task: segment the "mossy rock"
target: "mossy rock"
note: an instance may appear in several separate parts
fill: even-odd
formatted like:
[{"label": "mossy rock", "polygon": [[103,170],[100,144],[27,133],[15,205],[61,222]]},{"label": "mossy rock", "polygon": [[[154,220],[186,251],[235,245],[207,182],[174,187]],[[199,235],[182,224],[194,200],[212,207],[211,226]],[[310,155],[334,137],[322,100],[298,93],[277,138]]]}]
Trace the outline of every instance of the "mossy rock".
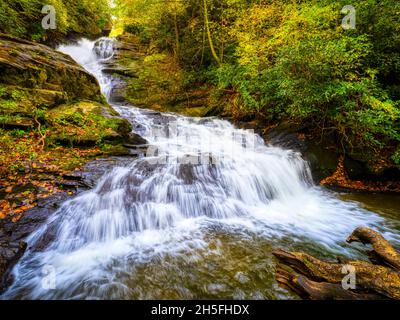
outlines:
[{"label": "mossy rock", "polygon": [[98,82],[95,77],[86,71],[69,56],[43,45],[2,34],[0,34],[0,73],[2,76],[0,81],[4,86],[9,88],[11,86],[35,90],[44,98],[44,106],[48,105],[49,96],[62,96],[68,102],[85,99],[101,102],[104,101]]},{"label": "mossy rock", "polygon": [[0,128],[5,129],[12,130],[16,129],[23,130],[30,130],[34,125],[34,123],[32,119],[19,116],[20,115],[0,115]]},{"label": "mossy rock", "polygon": [[129,149],[121,145],[105,145],[102,149],[103,154],[106,156],[116,156],[120,157],[123,156],[127,156],[131,155],[131,153]]},{"label": "mossy rock", "polygon": [[0,84],[0,115],[18,115],[28,117],[32,117],[38,108],[50,108],[67,102],[68,98],[67,94],[65,92],[61,91],[42,89],[31,89],[18,86]]},{"label": "mossy rock", "polygon": [[132,129],[131,125],[127,120],[120,117],[117,114],[110,106],[90,101],[83,101],[72,104],[68,104],[62,105],[47,111],[46,118],[52,128],[48,138],[51,142],[55,142],[63,145],[84,146],[91,146],[98,145],[104,142],[115,144],[121,143],[128,138]]}]

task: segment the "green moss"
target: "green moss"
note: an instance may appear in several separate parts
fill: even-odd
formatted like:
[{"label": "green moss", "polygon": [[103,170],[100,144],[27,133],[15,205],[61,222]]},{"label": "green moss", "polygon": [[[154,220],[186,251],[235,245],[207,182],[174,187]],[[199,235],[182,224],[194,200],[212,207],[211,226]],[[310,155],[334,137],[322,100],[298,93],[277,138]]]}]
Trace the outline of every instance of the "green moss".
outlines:
[{"label": "green moss", "polygon": [[130,155],[130,150],[121,145],[103,144],[101,149],[104,155],[111,156],[123,156]]},{"label": "green moss", "polygon": [[10,51],[10,55],[14,57],[17,57],[19,54],[20,53],[16,50],[14,49]]},{"label": "green moss", "polygon": [[102,144],[105,140],[114,143],[120,143],[131,131],[131,126],[127,120],[120,118],[109,113],[110,107],[102,105],[98,103],[86,101],[82,101],[71,105],[63,105],[48,111],[46,115],[47,121],[51,124],[52,128],[49,134],[49,142],[74,145],[91,146]]},{"label": "green moss", "polygon": [[22,120],[22,117],[17,115],[18,116],[6,115],[0,115],[0,126],[2,125],[6,125],[10,123],[17,123]]},{"label": "green moss", "polygon": [[60,103],[66,102],[67,98],[65,93],[58,91],[39,89],[31,89],[14,86],[0,85],[0,114],[4,115],[11,114],[18,114],[27,117],[32,117],[38,108],[50,108]]}]

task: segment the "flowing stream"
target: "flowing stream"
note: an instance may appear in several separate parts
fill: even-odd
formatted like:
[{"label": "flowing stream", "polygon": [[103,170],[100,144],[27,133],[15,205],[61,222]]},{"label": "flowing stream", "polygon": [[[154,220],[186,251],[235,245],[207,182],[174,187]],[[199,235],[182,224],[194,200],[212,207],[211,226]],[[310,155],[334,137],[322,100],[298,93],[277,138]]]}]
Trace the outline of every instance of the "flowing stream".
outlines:
[{"label": "flowing stream", "polygon": [[[148,140],[151,147],[147,157],[133,158],[129,165],[115,168],[101,178],[96,187],[63,204],[42,228],[29,237],[29,245],[51,232],[57,236],[43,252],[28,251],[13,270],[15,281],[2,298],[35,299],[182,299],[202,298],[273,299],[296,298],[278,287],[274,279],[275,262],[271,254],[273,247],[305,251],[323,258],[334,258],[338,256],[363,257],[356,246],[348,246],[343,241],[357,226],[366,225],[377,229],[396,245],[400,245],[399,226],[395,220],[361,208],[356,202],[342,200],[334,193],[313,184],[309,167],[299,153],[265,144],[262,138],[251,132],[237,129],[229,122],[213,118],[191,118],[173,114],[161,114],[124,104],[113,104],[114,108],[132,123],[136,132]],[[115,81],[114,77],[102,73],[103,63],[113,57],[113,39],[102,39],[96,46],[94,41],[82,40],[76,45],[61,46],[59,50],[70,55],[98,79],[104,94],[109,98]]]}]

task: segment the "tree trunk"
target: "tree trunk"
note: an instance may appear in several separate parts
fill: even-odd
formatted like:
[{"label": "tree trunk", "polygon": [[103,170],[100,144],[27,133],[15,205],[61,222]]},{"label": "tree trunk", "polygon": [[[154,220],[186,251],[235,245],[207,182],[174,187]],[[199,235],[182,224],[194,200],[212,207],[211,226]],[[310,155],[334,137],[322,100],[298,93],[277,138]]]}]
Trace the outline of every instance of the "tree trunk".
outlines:
[{"label": "tree trunk", "polygon": [[220,60],[217,54],[213,43],[210,29],[209,24],[208,13],[207,4],[207,0],[203,0],[204,6],[204,14],[206,31],[208,39],[211,52],[216,62],[220,65]]},{"label": "tree trunk", "polygon": [[175,51],[175,58],[178,59],[180,50],[179,32],[179,30],[177,20],[176,6],[175,4],[174,21],[175,39],[176,44],[174,45],[176,46]]}]

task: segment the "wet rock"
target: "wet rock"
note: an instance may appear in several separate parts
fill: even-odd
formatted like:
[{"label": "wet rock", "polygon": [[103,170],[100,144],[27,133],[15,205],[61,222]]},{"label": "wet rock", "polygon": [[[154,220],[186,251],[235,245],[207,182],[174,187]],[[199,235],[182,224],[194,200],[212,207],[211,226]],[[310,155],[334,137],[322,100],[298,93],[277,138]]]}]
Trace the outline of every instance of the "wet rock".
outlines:
[{"label": "wet rock", "polygon": [[313,174],[313,178],[318,182],[332,175],[336,171],[339,161],[339,153],[336,149],[322,144],[317,141],[306,141],[307,146],[303,154],[305,158],[309,163]]},{"label": "wet rock", "polygon": [[117,77],[114,77],[112,83],[112,91],[111,89],[109,100],[113,103],[121,103],[126,101],[127,89],[127,84],[121,79]]},{"label": "wet rock", "polygon": [[[7,129],[27,129],[38,125],[39,120],[47,128],[46,141],[66,146],[91,147],[107,142],[114,144],[119,144],[125,141],[132,129],[129,121],[120,117],[116,111],[106,102],[96,78],[77,63],[69,56],[44,45],[0,34],[0,108],[0,115],[3,120],[0,126]],[[44,108],[45,116],[38,120],[36,113],[37,108]]]},{"label": "wet rock", "polygon": [[182,179],[184,183],[188,185],[193,184],[196,179],[196,177],[194,171],[194,166],[190,164],[181,164],[179,167],[178,175],[177,176],[181,179]]},{"label": "wet rock", "polygon": [[366,164],[360,161],[357,161],[347,156],[344,161],[346,161],[344,163],[346,170],[347,174],[348,174],[350,179],[355,180],[360,180],[364,177],[367,170]]},{"label": "wet rock", "polygon": [[[123,51],[138,52],[139,46],[140,45],[136,42],[129,41],[129,40],[131,40],[127,34],[124,34],[120,36],[117,43],[116,42],[115,49],[118,51]],[[127,39],[128,37],[128,41],[124,41],[125,40]]]},{"label": "wet rock", "polygon": [[130,149],[122,145],[117,145],[112,147],[106,151],[104,151],[104,155],[109,156],[115,156],[120,157],[131,156],[133,155]]},{"label": "wet rock", "polygon": [[[339,145],[334,134],[327,134],[322,137],[315,137],[310,134],[304,134],[305,130],[300,126],[293,126],[282,124],[268,131],[264,138],[268,142],[281,147],[287,148],[301,152],[305,159],[309,162],[314,180],[318,183],[322,180],[334,174],[338,167],[340,158],[344,151]],[[370,166],[377,159],[372,159],[373,151],[354,148],[354,150],[346,150],[344,157],[344,164],[345,172],[351,181],[378,182],[393,182],[400,181],[400,168],[387,161],[382,161],[381,168],[378,172]],[[303,134],[303,139],[298,138]]]},{"label": "wet rock", "polygon": [[124,68],[120,66],[116,66],[110,65],[108,66],[102,70],[104,74],[116,75],[133,78],[138,76],[136,74],[134,71],[127,68]]},{"label": "wet rock", "polygon": [[7,243],[11,243],[23,240],[47,220],[48,217],[60,207],[58,206],[70,197],[67,193],[58,193],[50,197],[39,200],[36,207],[25,212],[21,219],[16,222],[12,221],[11,217],[8,217],[0,221],[0,242]]},{"label": "wet rock", "polygon": [[69,181],[65,180],[63,181],[59,181],[56,183],[57,185],[58,186],[65,190],[72,189],[70,190],[75,190],[81,187],[88,187],[82,183],[84,182],[76,181]]},{"label": "wet rock", "polygon": [[33,127],[34,125],[33,120],[32,120],[28,118],[14,118],[14,120],[11,116],[11,118],[0,122],[0,127],[6,129],[11,130],[16,129],[23,130],[27,130]]},{"label": "wet rock", "polygon": [[222,115],[224,111],[224,107],[221,105],[217,105],[215,106],[211,106],[208,108],[206,110],[203,115],[205,117],[211,117],[218,116]]},{"label": "wet rock", "polygon": [[[293,291],[305,299],[320,300],[365,300],[388,299],[400,300],[400,255],[384,237],[376,231],[365,227],[359,227],[347,239],[347,243],[360,242],[364,244],[371,244],[373,249],[368,255],[372,263],[365,261],[328,262],[320,260],[308,254],[300,252],[290,252],[279,249],[273,251],[273,255],[277,258],[281,265],[278,265],[276,276],[278,283],[283,287]],[[356,275],[356,288],[345,290],[342,285],[344,270],[348,270],[349,265],[353,269]]]},{"label": "wet rock", "polygon": [[[297,131],[301,129],[293,127],[295,126],[291,126],[284,124],[276,127],[268,131],[264,138],[270,143],[277,146],[290,149],[301,152],[306,151],[307,147],[306,143],[298,138]],[[254,126],[252,129],[257,130]]]},{"label": "wet rock", "polygon": [[58,222],[57,220],[48,226],[48,227],[45,233],[34,243],[30,249],[33,252],[41,252],[45,251],[48,247],[56,238],[56,223]]},{"label": "wet rock", "polygon": [[286,124],[283,124],[268,131],[264,138],[266,142],[281,147],[294,150],[302,153],[303,157],[307,160],[310,166],[314,180],[317,184],[322,180],[332,175],[336,171],[339,161],[339,152],[336,148],[332,147],[334,144],[333,137],[326,137],[323,141],[319,138],[315,139],[300,139],[299,134],[303,128],[299,126],[294,126]]},{"label": "wet rock", "polygon": [[99,58],[104,59],[108,59],[112,57],[114,52],[114,48],[115,40],[114,40],[110,38],[101,38],[95,42],[93,50],[94,52]]},{"label": "wet rock", "polygon": [[8,285],[13,280],[9,278],[9,271],[22,256],[27,248],[27,244],[22,241],[20,242],[16,242],[10,243],[4,242],[0,242],[0,292],[1,294]]},{"label": "wet rock", "polygon": [[83,179],[82,174],[79,172],[69,172],[71,173],[66,173],[62,176],[64,179],[76,181],[82,181]]},{"label": "wet rock", "polygon": [[102,104],[94,102],[82,101],[69,105],[61,105],[47,112],[49,121],[53,123],[54,128],[48,136],[48,138],[62,145],[68,145],[88,147],[94,146],[102,142],[117,144],[122,142],[129,138],[129,134],[132,130],[132,127],[128,120],[121,118],[111,107],[106,104]]},{"label": "wet rock", "polygon": [[149,144],[148,141],[139,135],[134,133],[131,133],[128,137],[125,144],[129,145],[144,146]]},{"label": "wet rock", "polygon": [[242,272],[238,272],[235,274],[235,278],[239,283],[244,284],[249,282],[250,281],[249,277]]}]

